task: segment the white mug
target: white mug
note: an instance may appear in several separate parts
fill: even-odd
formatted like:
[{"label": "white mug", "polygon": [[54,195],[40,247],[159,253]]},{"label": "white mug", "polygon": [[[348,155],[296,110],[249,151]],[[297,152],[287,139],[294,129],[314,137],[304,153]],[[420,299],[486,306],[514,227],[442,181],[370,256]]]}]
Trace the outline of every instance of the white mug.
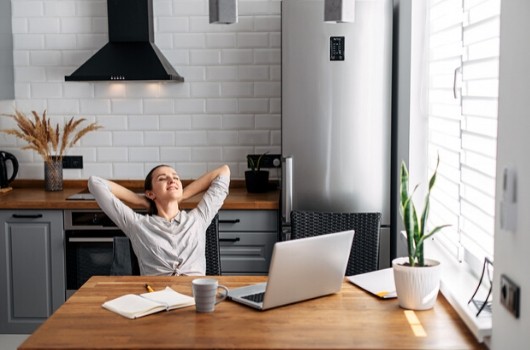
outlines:
[{"label": "white mug", "polygon": [[[193,295],[195,299],[196,312],[213,312],[216,304],[227,298],[228,292],[228,288],[222,285],[219,285],[217,279],[205,278],[201,278],[192,280],[192,285]],[[223,289],[225,292],[221,294],[217,295],[217,292],[219,288]]]}]

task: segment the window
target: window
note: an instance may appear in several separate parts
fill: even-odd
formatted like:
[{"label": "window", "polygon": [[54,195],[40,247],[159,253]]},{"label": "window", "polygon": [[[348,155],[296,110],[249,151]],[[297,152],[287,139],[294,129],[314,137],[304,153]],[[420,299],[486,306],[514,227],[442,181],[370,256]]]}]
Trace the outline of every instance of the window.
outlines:
[{"label": "window", "polygon": [[441,159],[437,184],[431,198],[431,225],[452,224],[441,233],[435,236],[455,257],[470,264],[474,271],[479,273],[485,256],[493,260],[493,234],[494,230],[497,112],[500,15],[500,0],[430,0],[428,22],[429,51],[428,56],[428,129],[429,173],[433,172],[438,154]]}]

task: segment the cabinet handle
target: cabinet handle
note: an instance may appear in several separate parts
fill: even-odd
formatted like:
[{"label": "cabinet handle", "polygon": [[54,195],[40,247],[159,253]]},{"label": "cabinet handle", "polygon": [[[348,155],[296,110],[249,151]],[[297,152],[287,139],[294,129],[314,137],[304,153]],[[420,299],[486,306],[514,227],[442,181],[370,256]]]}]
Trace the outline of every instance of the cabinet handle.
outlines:
[{"label": "cabinet handle", "polygon": [[44,216],[41,214],[13,214],[12,217],[18,219],[34,219],[41,218]]},{"label": "cabinet handle", "polygon": [[67,242],[74,243],[112,243],[114,238],[110,237],[105,238],[105,237],[100,238],[96,237],[69,237]]},{"label": "cabinet handle", "polygon": [[233,224],[241,222],[240,221],[240,219],[235,219],[231,220],[219,220],[219,223],[229,224]]},{"label": "cabinet handle", "polygon": [[234,238],[221,238],[220,237],[219,242],[230,242],[234,243],[240,241],[240,238],[238,237]]}]

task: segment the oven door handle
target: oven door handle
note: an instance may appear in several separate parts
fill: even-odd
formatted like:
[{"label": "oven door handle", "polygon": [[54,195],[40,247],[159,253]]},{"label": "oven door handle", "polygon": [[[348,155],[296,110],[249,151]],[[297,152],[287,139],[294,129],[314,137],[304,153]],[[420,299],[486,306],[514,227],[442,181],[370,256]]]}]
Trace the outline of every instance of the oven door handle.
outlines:
[{"label": "oven door handle", "polygon": [[69,237],[67,242],[74,243],[112,243],[114,238],[110,237],[106,238],[104,237]]}]

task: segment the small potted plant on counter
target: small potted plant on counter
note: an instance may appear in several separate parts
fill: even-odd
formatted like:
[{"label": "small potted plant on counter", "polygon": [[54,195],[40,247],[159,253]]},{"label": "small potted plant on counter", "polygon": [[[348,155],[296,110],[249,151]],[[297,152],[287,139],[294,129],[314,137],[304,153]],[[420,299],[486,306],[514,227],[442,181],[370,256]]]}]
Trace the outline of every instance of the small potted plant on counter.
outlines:
[{"label": "small potted plant on counter", "polygon": [[261,170],[261,162],[263,157],[267,152],[258,156],[254,155],[247,155],[247,164],[250,169],[251,170],[245,171],[245,180],[247,191],[250,193],[260,193],[267,192],[269,188],[269,171],[265,170]]},{"label": "small potted plant on counter", "polygon": [[424,258],[424,241],[448,225],[436,226],[429,231],[427,227],[430,205],[430,193],[435,183],[439,162],[439,157],[435,170],[429,181],[429,186],[425,199],[424,208],[419,219],[412,198],[417,186],[409,194],[409,174],[404,161],[401,165],[400,198],[401,206],[400,210],[404,225],[407,241],[408,257],[397,258],[392,261],[396,290],[400,307],[415,310],[424,310],[432,308],[436,300],[439,291],[441,271],[440,261]]}]

